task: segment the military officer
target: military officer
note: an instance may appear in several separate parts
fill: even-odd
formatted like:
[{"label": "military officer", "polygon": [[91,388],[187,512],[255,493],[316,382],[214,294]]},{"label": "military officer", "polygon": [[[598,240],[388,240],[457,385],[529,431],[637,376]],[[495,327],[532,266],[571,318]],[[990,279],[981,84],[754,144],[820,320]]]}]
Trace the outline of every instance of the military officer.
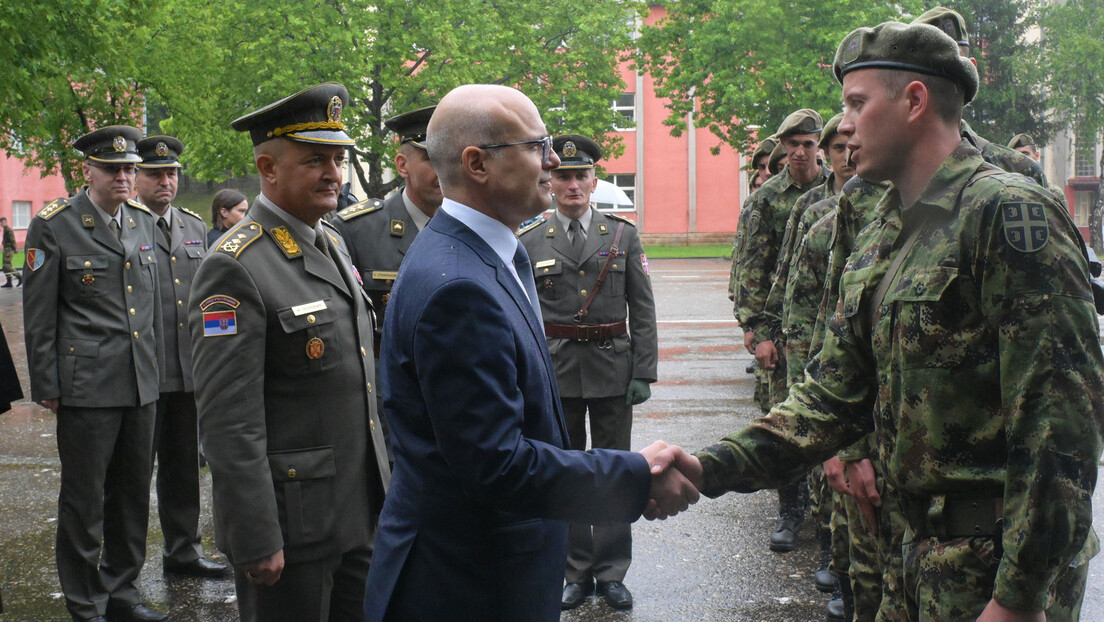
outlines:
[{"label": "military officer", "polygon": [[[586,419],[589,412],[591,447],[627,450],[630,446],[632,407],[650,398],[650,384],[656,381],[657,343],[654,302],[646,259],[634,223],[618,215],[600,212],[592,207],[589,199],[596,186],[595,163],[603,156],[600,148],[592,139],[577,135],[565,135],[554,138],[553,147],[561,162],[552,172],[552,188],[557,208],[553,215],[528,225],[518,233],[531,259],[547,337],[573,449],[587,449]],[[631,532],[628,523],[594,525],[572,524],[569,530],[569,549],[561,608],[573,609],[595,590],[615,609],[630,609],[634,601],[623,581],[631,561]]]},{"label": "military officer", "polygon": [[166,616],[143,606],[136,582],[145,559],[154,423],[160,375],[161,324],[154,222],[148,208],[129,200],[134,188],[140,131],[128,126],[109,126],[81,136],[73,144],[85,157],[82,169],[88,185],[70,199],[58,199],[39,212],[28,228],[24,272],[24,321],[32,399],[57,414],[57,444],[62,467],[56,552],[59,580],[73,620],[163,620]]},{"label": "military officer", "polygon": [[262,189],[245,218],[229,230],[205,257],[192,283],[189,317],[200,436],[213,477],[216,542],[233,565],[243,621],[361,620],[371,543],[390,474],[375,399],[371,309],[340,234],[321,217],[336,206],[346,149],[353,144],[340,117],[349,95],[339,83],[324,83],[306,89],[235,120],[232,128],[250,133]]},{"label": "military officer", "polygon": [[136,187],[138,198],[154,215],[158,231],[156,248],[164,342],[164,374],[157,403],[154,449],[158,465],[156,483],[159,516],[164,537],[163,568],[165,572],[206,577],[226,574],[227,566],[204,558],[200,537],[200,493],[198,431],[192,379],[191,348],[187,324],[188,295],[192,280],[205,251],[206,224],[197,214],[171,204],[177,193],[178,173],[181,166],[178,159],[184,148],[180,140],[170,136],[149,136],[136,145],[142,160],[138,165]]},{"label": "military officer", "polygon": [[851,32],[839,46],[833,68],[843,87],[845,114],[839,133],[846,134],[859,177],[893,183],[876,207],[876,219],[859,234],[840,281],[841,298],[803,382],[767,417],[701,452],[703,494],[755,489],[787,478],[872,430],[875,455],[904,516],[903,578],[909,619],[1043,620],[1076,618],[1093,543],[1091,500],[1101,448],[1101,425],[1104,412],[1104,366],[1085,258],[1075,225],[1049,192],[1028,179],[993,168],[959,135],[961,110],[978,90],[977,71],[943,32],[928,25],[888,23]]}]

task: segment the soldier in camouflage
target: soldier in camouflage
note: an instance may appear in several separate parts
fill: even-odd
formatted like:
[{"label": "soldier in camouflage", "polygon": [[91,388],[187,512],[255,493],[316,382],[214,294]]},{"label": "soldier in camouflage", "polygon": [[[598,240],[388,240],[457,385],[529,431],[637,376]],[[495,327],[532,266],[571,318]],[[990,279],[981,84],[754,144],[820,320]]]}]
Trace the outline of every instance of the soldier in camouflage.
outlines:
[{"label": "soldier in camouflage", "polygon": [[860,176],[893,184],[877,205],[875,220],[859,234],[840,281],[840,298],[806,378],[770,415],[697,454],[703,470],[696,479],[707,496],[777,485],[872,431],[874,454],[905,519],[902,554],[907,616],[911,620],[1016,620],[1077,619],[1087,559],[1097,548],[1091,525],[1091,502],[1101,450],[1101,421],[1104,414],[1104,367],[1085,259],[1076,227],[1048,191],[1029,181],[987,165],[977,150],[962,141],[959,128],[962,106],[975,96],[979,79],[971,62],[958,57],[956,42],[931,25],[887,23],[849,33],[838,48],[833,68],[844,89],[845,116],[841,126]]},{"label": "soldier in camouflage", "polygon": [[[743,252],[738,267],[739,277],[736,282],[737,316],[743,329],[753,334],[752,343],[759,367],[771,371],[771,387],[785,387],[784,361],[779,360],[766,323],[765,306],[780,249],[786,223],[793,205],[802,194],[826,181],[827,175],[817,162],[816,150],[823,123],[819,114],[812,110],[802,109],[790,114],[782,123],[776,135],[789,160],[780,173],[770,178],[751,198],[748,207],[750,213]],[[803,481],[787,482],[779,491],[779,522],[770,539],[770,549],[784,553],[793,549],[804,514],[802,495]]]}]

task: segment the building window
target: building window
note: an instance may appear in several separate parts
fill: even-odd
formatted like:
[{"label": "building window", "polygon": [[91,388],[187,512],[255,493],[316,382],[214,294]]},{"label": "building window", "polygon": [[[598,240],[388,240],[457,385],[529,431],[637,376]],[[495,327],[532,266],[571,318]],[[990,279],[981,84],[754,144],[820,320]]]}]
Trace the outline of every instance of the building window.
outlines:
[{"label": "building window", "polygon": [[1096,191],[1075,191],[1074,219],[1075,223],[1078,227],[1088,227],[1090,224],[1090,219],[1092,210],[1096,203]]},{"label": "building window", "polygon": [[31,201],[12,201],[12,227],[15,229],[26,229],[29,225],[31,217]]},{"label": "building window", "polygon": [[[635,174],[613,174],[604,176],[603,181],[608,184],[600,183],[592,196],[592,200],[597,208],[604,211],[623,212],[630,213],[635,211]],[[633,203],[625,203],[625,197]]]},{"label": "building window", "polygon": [[1075,149],[1075,177],[1097,177],[1098,153],[1097,149],[1098,142],[1095,136],[1083,132],[1078,134]]},{"label": "building window", "polygon": [[627,129],[632,128],[635,124],[635,93],[623,93],[615,100],[611,104],[612,109],[618,113],[623,121],[619,121],[617,124],[618,129]]}]

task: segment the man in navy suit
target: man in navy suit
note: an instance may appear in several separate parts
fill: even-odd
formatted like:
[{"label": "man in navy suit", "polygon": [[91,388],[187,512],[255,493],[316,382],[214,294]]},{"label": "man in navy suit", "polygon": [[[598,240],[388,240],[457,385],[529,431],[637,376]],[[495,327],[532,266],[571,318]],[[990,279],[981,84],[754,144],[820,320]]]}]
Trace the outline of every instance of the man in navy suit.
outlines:
[{"label": "man in navy suit", "polygon": [[675,467],[690,461],[680,449],[658,442],[638,453],[609,450],[571,452],[528,259],[513,233],[520,224],[551,206],[550,173],[559,163],[535,105],[519,91],[503,86],[471,85],[456,88],[441,101],[428,127],[428,151],[446,197],[439,212],[413,243],[394,286],[385,323],[381,358],[385,405],[390,414],[395,462],[391,487],[383,509],[365,596],[365,620],[371,622],[386,620],[558,620],[569,521],[596,523],[671,516],[697,500],[697,492]]}]

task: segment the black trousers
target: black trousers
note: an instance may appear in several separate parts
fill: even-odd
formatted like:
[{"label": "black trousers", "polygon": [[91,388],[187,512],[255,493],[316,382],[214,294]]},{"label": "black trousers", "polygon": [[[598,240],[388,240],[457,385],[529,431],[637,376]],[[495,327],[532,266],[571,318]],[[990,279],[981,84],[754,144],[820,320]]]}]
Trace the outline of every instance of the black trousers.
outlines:
[{"label": "black trousers", "polygon": [[235,566],[235,583],[241,622],[359,622],[363,620],[365,587],[371,556],[371,547],[364,546],[345,553],[315,560],[286,564],[280,578],[273,586],[257,584],[247,579],[243,570]]},{"label": "black trousers", "polygon": [[82,620],[104,615],[109,601],[123,606],[141,603],[136,583],[144,562],[148,518],[155,403],[137,407],[91,408],[60,406],[57,417],[57,439],[61,468],[56,554],[59,580],[73,619]]},{"label": "black trousers", "polygon": [[164,537],[163,558],[179,564],[190,563],[202,556],[199,525],[200,511],[199,447],[196,406],[192,392],[162,393],[157,403],[154,444],[157,466],[156,485],[160,523]]}]

